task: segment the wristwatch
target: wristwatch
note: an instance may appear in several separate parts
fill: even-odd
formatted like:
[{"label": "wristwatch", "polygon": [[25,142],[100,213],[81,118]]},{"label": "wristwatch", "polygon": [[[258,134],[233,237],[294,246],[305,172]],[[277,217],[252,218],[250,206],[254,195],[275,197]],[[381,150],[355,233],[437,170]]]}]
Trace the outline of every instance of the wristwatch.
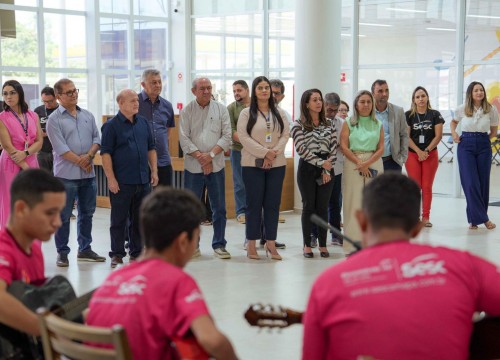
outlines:
[{"label": "wristwatch", "polygon": [[29,156],[30,155],[28,150],[23,151],[25,152],[26,156]]},{"label": "wristwatch", "polygon": [[90,160],[93,160],[95,156],[96,155],[92,155],[90,152],[86,154],[89,156]]},{"label": "wristwatch", "polygon": [[212,159],[215,158],[216,154],[215,156],[215,153],[212,151],[211,150],[209,154]]}]

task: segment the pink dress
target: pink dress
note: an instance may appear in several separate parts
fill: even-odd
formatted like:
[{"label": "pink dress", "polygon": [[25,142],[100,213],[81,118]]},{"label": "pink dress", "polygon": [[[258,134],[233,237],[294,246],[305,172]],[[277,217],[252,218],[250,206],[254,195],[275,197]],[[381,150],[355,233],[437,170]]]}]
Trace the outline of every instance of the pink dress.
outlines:
[{"label": "pink dress", "polygon": [[[15,176],[19,173],[21,169],[10,157],[5,148],[0,155],[0,229],[2,229],[7,222],[10,211],[10,186]],[[3,111],[0,115],[0,120],[6,127],[10,135],[12,145],[19,150],[24,150],[25,145],[26,135],[21,125],[11,111]],[[25,114],[28,120],[28,137],[29,147],[33,144],[37,136],[37,127],[38,117],[33,111],[29,111]],[[36,154],[30,154],[25,160],[31,168],[38,168],[38,163]]]}]

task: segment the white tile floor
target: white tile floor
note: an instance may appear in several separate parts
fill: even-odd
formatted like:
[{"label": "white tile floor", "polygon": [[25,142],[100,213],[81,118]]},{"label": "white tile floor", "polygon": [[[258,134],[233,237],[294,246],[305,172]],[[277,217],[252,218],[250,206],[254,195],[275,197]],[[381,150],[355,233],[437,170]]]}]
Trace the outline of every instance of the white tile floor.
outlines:
[{"label": "white tile floor", "polygon": [[[219,260],[213,256],[210,245],[212,234],[212,227],[203,227],[201,245],[202,257],[189,263],[186,269],[196,279],[204,294],[217,325],[229,336],[241,359],[300,359],[302,336],[302,326],[296,325],[278,332],[259,331],[249,326],[243,318],[243,314],[249,304],[258,302],[278,304],[300,310],[305,308],[311,284],[317,275],[326,268],[344,259],[343,249],[328,247],[333,256],[327,259],[320,258],[317,251],[314,259],[304,259],[301,250],[302,245],[301,234],[300,215],[284,212],[287,222],[279,225],[278,240],[287,243],[287,249],[279,251],[284,261],[273,261],[266,258],[263,250],[259,251],[264,260],[256,261],[247,259],[243,250],[244,226],[239,224],[234,220],[229,220],[227,224],[226,236],[228,243],[227,249],[233,256],[231,260]],[[431,217],[434,227],[425,229],[416,241],[449,246],[460,249],[465,249],[500,264],[500,227],[490,232],[481,226],[477,231],[468,230],[465,212],[465,200],[435,195]],[[56,254],[53,241],[44,245],[44,251],[47,275],[62,274],[67,276],[80,294],[100,285],[106,276],[111,272],[109,259],[104,263],[76,263],[76,222],[72,221],[70,246],[73,250],[69,257],[71,265],[67,268],[57,268],[55,264]],[[106,255],[109,250],[109,209],[98,209],[95,214],[93,232],[94,241],[93,249],[102,255]],[[500,226],[500,207],[490,207],[490,218]]]}]

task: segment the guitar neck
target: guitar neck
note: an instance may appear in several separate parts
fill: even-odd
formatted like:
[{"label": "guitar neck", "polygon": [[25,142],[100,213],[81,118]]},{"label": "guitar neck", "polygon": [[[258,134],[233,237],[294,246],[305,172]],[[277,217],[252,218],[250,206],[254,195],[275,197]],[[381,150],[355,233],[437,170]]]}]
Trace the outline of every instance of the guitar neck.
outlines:
[{"label": "guitar neck", "polygon": [[92,296],[95,291],[95,289],[79,297],[72,300],[58,308],[53,311],[56,315],[68,320],[72,320],[77,319],[88,306],[89,303]]}]

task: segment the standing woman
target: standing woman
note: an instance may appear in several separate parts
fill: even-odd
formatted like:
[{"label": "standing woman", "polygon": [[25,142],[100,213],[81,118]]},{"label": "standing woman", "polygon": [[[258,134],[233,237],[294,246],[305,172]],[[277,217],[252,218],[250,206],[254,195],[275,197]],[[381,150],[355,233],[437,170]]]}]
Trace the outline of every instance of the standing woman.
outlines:
[{"label": "standing woman", "polygon": [[344,101],[342,99],[338,109],[338,116],[344,120],[348,117],[349,107],[349,105]]},{"label": "standing woman", "polygon": [[429,221],[432,198],[432,188],[434,179],[438,166],[438,154],[437,147],[442,137],[444,120],[439,111],[431,109],[428,93],[424,87],[419,86],[413,91],[411,109],[405,113],[409,135],[409,155],[405,165],[408,175],[416,181],[422,191],[422,221],[426,227],[432,227],[432,223]]},{"label": "standing woman", "polygon": [[269,251],[273,260],[282,260],[275,247],[283,181],[285,176],[286,162],[284,152],[289,136],[289,124],[283,111],[276,106],[272,95],[270,82],[266,77],[260,76],[253,80],[250,107],[242,110],[237,123],[238,136],[243,147],[241,154],[242,175],[246,191],[247,208],[246,213],[246,236],[248,240],[247,255],[250,259],[259,260],[256,248],[256,240],[261,238],[261,225],[263,220],[266,238],[266,256]]},{"label": "standing woman", "polygon": [[[457,153],[461,183],[467,202],[466,212],[469,225],[469,229],[477,229],[479,224],[484,224],[487,229],[493,229],[497,226],[490,221],[487,212],[488,208],[491,161],[492,156],[490,139],[497,135],[499,119],[497,109],[487,101],[485,89],[481,83],[473,81],[467,88],[465,103],[457,108],[455,114],[456,119],[452,120],[450,127],[454,142],[458,143]],[[461,121],[462,136],[457,135],[456,128]]]},{"label": "standing woman", "polygon": [[23,169],[34,168],[38,168],[38,163],[36,154],[41,148],[43,141],[43,137],[38,117],[33,111],[28,110],[28,106],[25,100],[24,91],[20,83],[15,80],[9,80],[4,83],[2,89],[4,111],[0,115],[0,142],[4,149],[0,157],[0,229],[6,224],[10,211],[10,186],[15,176]]},{"label": "standing woman", "polygon": [[357,222],[355,212],[361,208],[362,191],[364,187],[372,178],[377,173],[383,173],[383,164],[381,159],[384,149],[384,132],[380,121],[375,118],[375,108],[373,95],[367,90],[362,90],[357,95],[354,101],[353,109],[353,116],[345,121],[342,129],[340,142],[342,151],[344,155],[344,166],[342,183],[344,234],[355,240],[361,240],[361,231]]},{"label": "standing woman", "polygon": [[[333,178],[335,176],[332,165],[336,160],[337,146],[337,135],[334,125],[325,116],[322,93],[317,89],[305,90],[302,96],[300,107],[301,112],[300,119],[294,122],[291,132],[297,153],[300,157],[297,173],[297,182],[301,194],[303,206],[301,221],[303,237],[303,255],[307,258],[313,258],[311,246],[311,225],[310,216],[315,213],[327,222],[328,216],[328,207],[334,183]],[[329,257],[326,245],[327,230],[318,226],[319,249],[321,257]]]}]

